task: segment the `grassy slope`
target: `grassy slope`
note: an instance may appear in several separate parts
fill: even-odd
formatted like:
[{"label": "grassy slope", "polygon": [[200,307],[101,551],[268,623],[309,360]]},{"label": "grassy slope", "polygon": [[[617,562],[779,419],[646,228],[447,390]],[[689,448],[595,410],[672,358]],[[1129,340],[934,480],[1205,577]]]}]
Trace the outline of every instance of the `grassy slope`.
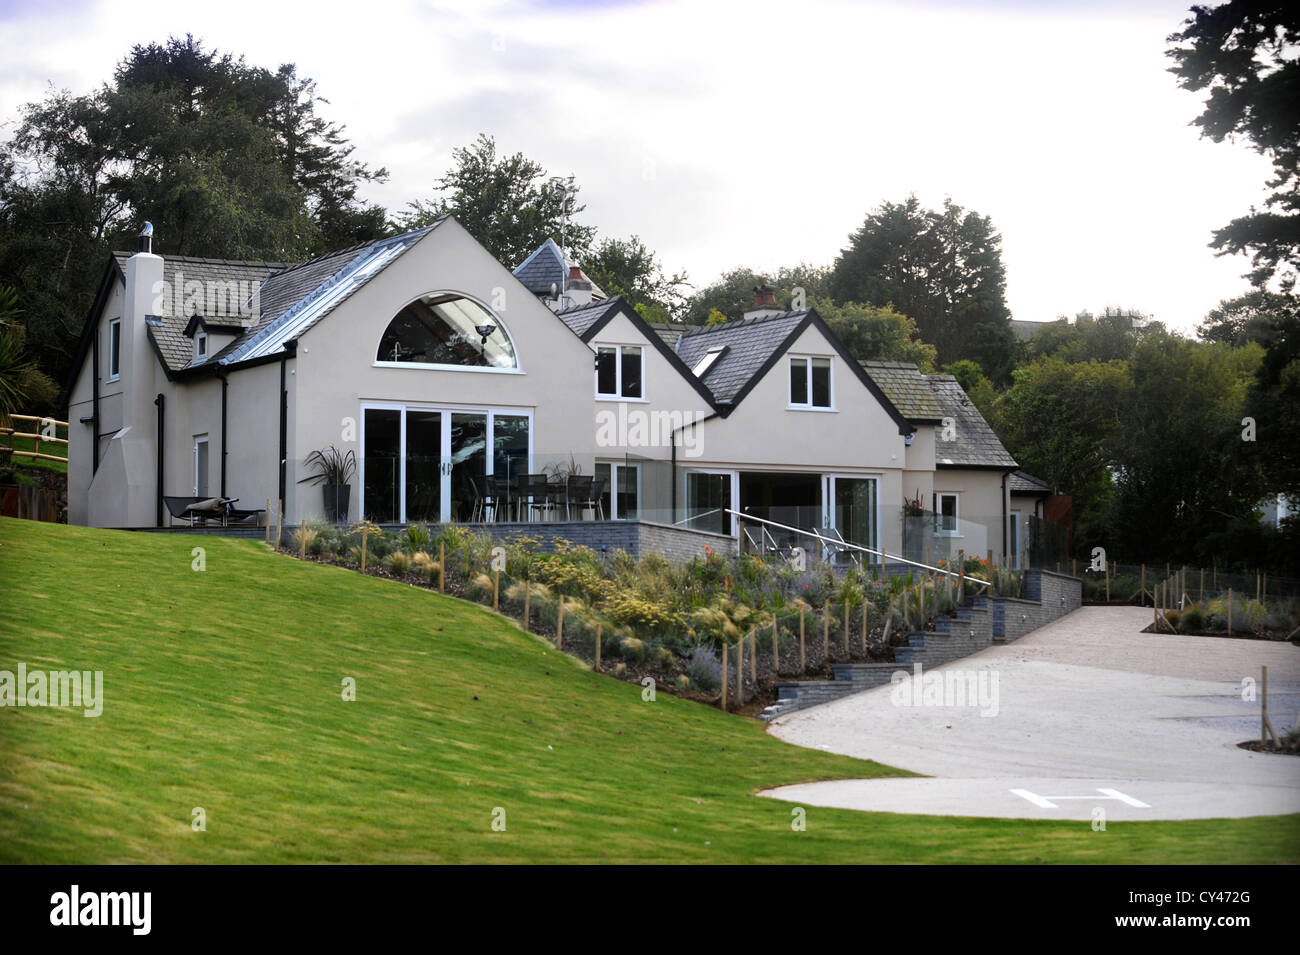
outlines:
[{"label": "grassy slope", "polygon": [[[0,708],[0,862],[589,861],[1296,862],[1300,818],[1113,824],[1102,834],[1084,824],[915,817],[808,808],[807,832],[791,832],[789,804],[752,796],[760,788],[802,780],[890,774],[883,766],[784,745],[751,722],[667,696],[643,703],[638,688],[586,671],[491,613],[436,594],[268,553],[257,541],[98,531],[0,519],[0,581],[6,610],[0,620],[0,667],[103,669],[105,713],[92,720],[73,710]],[[341,701],[340,680],[357,679],[358,702]],[[191,808],[207,810],[207,832],[190,831]],[[191,547],[206,547],[206,572],[191,571]],[[491,831],[493,807],[506,809],[507,832]]]}]

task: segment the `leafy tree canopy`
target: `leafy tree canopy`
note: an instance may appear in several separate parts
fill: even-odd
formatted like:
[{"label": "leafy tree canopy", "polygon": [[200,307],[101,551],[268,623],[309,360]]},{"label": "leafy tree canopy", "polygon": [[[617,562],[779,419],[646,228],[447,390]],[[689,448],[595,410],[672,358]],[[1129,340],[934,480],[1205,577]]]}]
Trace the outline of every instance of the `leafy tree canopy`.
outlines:
[{"label": "leafy tree canopy", "polygon": [[837,302],[855,301],[878,306],[890,305],[916,320],[922,339],[936,347],[939,360],[946,363],[966,358],[978,361],[995,381],[1007,380],[1016,356],[1016,344],[1005,299],[1005,271],[1001,257],[1001,238],[989,219],[946,200],[941,211],[923,209],[914,194],[902,202],[886,202],[871,213],[836,260],[829,276],[829,291]]},{"label": "leafy tree canopy", "polygon": [[851,355],[858,361],[871,360],[909,362],[917,364],[924,373],[934,371],[936,349],[920,340],[915,322],[910,318],[895,311],[890,306],[879,307],[850,303],[840,306],[826,298],[815,298],[810,303],[823,318]]},{"label": "leafy tree canopy", "polygon": [[1194,6],[1182,29],[1168,37],[1174,73],[1181,87],[1196,92],[1208,91],[1202,113],[1194,122],[1205,136],[1217,142],[1240,135],[1273,163],[1273,178],[1266,183],[1271,192],[1262,211],[1254,209],[1215,231],[1211,245],[1222,253],[1249,253],[1253,261],[1252,282],[1261,286],[1276,276],[1284,290],[1293,289],[1300,260],[1300,59],[1296,56],[1300,35],[1300,6],[1278,0],[1232,0],[1217,6]]},{"label": "leafy tree canopy", "polygon": [[609,295],[622,295],[635,307],[643,306],[654,314],[670,316],[684,306],[684,290],[688,285],[687,275],[683,271],[666,277],[655,255],[637,235],[626,240],[607,238],[599,242],[582,261],[584,271]]},{"label": "leafy tree canopy", "polygon": [[453,149],[453,166],[437,181],[435,195],[429,200],[414,200],[396,220],[402,230],[424,227],[446,214],[452,214],[498,261],[513,269],[548,238],[560,239],[566,206],[570,218],[563,237],[567,255],[576,260],[584,260],[595,236],[595,228],[574,221],[586,208],[575,200],[580,188],[571,181],[550,177],[542,165],[518,152],[508,156],[498,156],[495,137],[481,133],[473,144]]}]

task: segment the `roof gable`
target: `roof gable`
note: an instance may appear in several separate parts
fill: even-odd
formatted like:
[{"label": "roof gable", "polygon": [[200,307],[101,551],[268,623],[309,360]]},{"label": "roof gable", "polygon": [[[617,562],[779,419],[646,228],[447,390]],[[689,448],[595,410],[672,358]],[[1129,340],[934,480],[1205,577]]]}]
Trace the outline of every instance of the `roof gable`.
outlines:
[{"label": "roof gable", "polygon": [[[552,287],[560,288],[568,277],[570,266],[576,264],[571,260],[567,259],[560,247],[554,240],[548,237],[541,245],[513,270],[513,274],[534,294],[540,296],[551,297]],[[592,293],[595,298],[606,299],[605,293],[592,282]],[[584,274],[584,278],[590,282],[590,277]]]}]

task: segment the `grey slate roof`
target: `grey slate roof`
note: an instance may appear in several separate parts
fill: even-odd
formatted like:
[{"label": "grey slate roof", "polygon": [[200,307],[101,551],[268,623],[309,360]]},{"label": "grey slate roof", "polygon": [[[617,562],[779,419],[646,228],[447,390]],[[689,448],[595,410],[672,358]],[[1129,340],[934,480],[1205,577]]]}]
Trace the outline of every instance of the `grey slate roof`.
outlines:
[{"label": "grey slate roof", "polygon": [[779,350],[793,332],[809,316],[807,310],[746,319],[709,327],[700,327],[682,335],[676,351],[688,368],[692,368],[712,349],[728,346],[728,350],[707,371],[702,380],[720,403],[730,403]]},{"label": "grey slate roof", "polygon": [[1022,470],[1017,470],[1011,473],[1009,484],[1011,494],[1031,496],[1050,495],[1051,489],[1046,482]]},{"label": "grey slate roof", "polygon": [[696,326],[691,326],[680,323],[659,323],[647,322],[647,324],[667,346],[675,351],[683,334],[696,330]]},{"label": "grey slate roof", "polygon": [[[183,334],[191,315],[165,315],[148,330],[169,373],[207,366],[225,365],[282,351],[285,339],[299,336],[331,311],[444,220],[425,228],[349,248],[298,265],[270,262],[245,262],[164,255],[164,280],[170,282],[181,276],[183,283],[240,281],[257,285],[256,312],[250,315],[244,302],[231,302],[202,317],[220,324],[242,326],[243,331],[219,351],[200,361],[194,361],[192,340]],[[114,252],[114,257],[123,272],[132,253]]]},{"label": "grey slate roof", "polygon": [[[230,260],[181,256],[163,256],[163,278],[170,288],[180,287],[183,299],[184,284],[197,281],[208,287],[210,283],[242,283],[261,284],[271,275],[288,267],[286,263]],[[191,365],[193,357],[193,341],[183,333],[192,315],[186,314],[169,314],[161,316],[161,324],[149,326],[148,331],[169,371],[176,371]],[[211,303],[206,301],[198,313],[211,324],[252,325],[252,317],[242,310],[245,303],[216,297]],[[114,259],[124,275],[127,261],[133,252],[113,252]]]},{"label": "grey slate roof", "polygon": [[914,363],[865,361],[860,363],[866,372],[900,413],[913,423],[932,423],[940,421],[944,415],[926,377]]},{"label": "grey slate roof", "polygon": [[[569,275],[569,266],[576,263],[566,259],[558,244],[548,237],[532,254],[513,270],[513,274],[535,295],[549,297],[552,285],[558,286]],[[607,296],[592,281],[592,291],[594,296],[602,299]]]},{"label": "grey slate roof", "polygon": [[943,440],[941,429],[936,432],[935,452],[936,464],[940,466],[1014,469],[1018,464],[1002,445],[999,439],[952,375],[937,374],[925,376],[944,416],[954,418],[956,437],[951,441]]},{"label": "grey slate roof", "polygon": [[584,336],[589,329],[611,311],[617,309],[622,298],[617,296],[614,298],[595,301],[588,305],[576,307],[558,312],[557,316],[576,334],[580,337]]}]

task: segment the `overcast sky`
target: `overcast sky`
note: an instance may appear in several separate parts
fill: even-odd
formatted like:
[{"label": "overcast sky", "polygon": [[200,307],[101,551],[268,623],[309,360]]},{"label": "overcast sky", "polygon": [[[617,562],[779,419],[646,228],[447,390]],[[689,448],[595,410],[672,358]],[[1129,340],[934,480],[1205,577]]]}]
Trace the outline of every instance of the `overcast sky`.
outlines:
[{"label": "overcast sky", "polygon": [[1188,124],[1200,110],[1197,96],[1179,89],[1167,69],[1164,38],[1184,20],[1188,4],[1155,0],[1124,2],[787,2],[368,2],[294,4],[224,0],[220,3],[0,0],[0,121],[10,130],[21,104],[41,97],[49,84],[83,93],[106,80],[130,46],[188,32],[264,67],[289,61],[318,82],[327,118],[346,123],[360,160],[390,169],[391,179],[366,195],[394,210],[429,194],[455,148],[488,131],[504,152],[522,151],[554,173],[575,175],[588,209],[581,219],[611,236],[641,235],[669,270],[685,268],[698,286],[731,267],[831,262],[872,207],[913,193],[935,207],[946,198],[990,216],[1002,234],[1010,305],[1016,318],[1042,319],[1115,305],[1139,308],[1187,331],[1216,303],[1245,289],[1245,259],[1215,257],[1207,247],[1211,230],[1262,201],[1269,165],[1244,145],[1202,141]]}]

